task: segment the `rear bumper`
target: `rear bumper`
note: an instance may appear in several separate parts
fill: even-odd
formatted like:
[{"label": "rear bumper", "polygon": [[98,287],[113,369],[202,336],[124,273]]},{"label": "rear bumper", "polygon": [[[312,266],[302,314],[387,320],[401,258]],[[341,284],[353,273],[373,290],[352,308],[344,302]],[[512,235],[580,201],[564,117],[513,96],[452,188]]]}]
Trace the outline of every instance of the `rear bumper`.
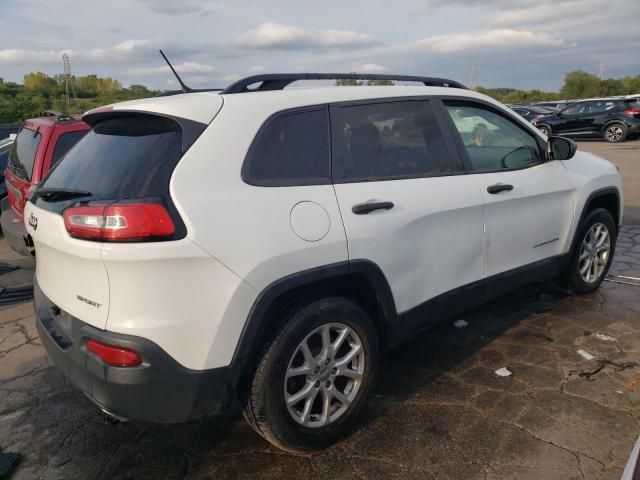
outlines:
[{"label": "rear bumper", "polygon": [[629,135],[636,135],[640,133],[640,120],[635,120],[637,121],[630,122],[627,124],[628,128],[627,133]]},{"label": "rear bumper", "polygon": [[22,219],[18,217],[10,207],[6,198],[1,203],[2,211],[0,218],[0,226],[8,244],[12,249],[21,254],[26,256],[30,256],[34,253],[33,243],[24,226]]},{"label": "rear bumper", "polygon": [[[202,416],[220,414],[226,411],[230,405],[233,391],[230,373],[231,369],[227,367],[200,371],[188,369],[179,364],[156,344],[143,338],[113,333],[95,328],[59,309],[48,300],[34,278],[34,304],[37,320],[37,327],[43,344],[53,362],[74,386],[81,390],[102,409],[115,416],[138,420],[163,423],[178,423]],[[143,361],[141,365],[127,368],[110,366],[85,348],[85,343],[90,338],[109,344],[129,348],[138,352]]]}]

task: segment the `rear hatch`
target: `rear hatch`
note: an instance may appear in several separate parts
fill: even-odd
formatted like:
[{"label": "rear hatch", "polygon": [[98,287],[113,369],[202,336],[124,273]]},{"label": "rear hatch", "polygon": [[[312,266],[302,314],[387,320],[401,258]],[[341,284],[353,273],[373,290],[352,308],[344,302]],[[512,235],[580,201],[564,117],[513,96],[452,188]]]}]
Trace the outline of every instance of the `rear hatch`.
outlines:
[{"label": "rear hatch", "polygon": [[51,171],[31,196],[25,210],[25,224],[34,241],[37,256],[36,275],[38,283],[44,294],[61,309],[98,328],[105,329],[109,310],[110,293],[108,273],[101,256],[104,242],[134,243],[178,240],[186,235],[186,229],[169,194],[169,181],[174,168],[186,150],[206,127],[203,123],[148,113],[108,110],[84,118],[93,128]]}]

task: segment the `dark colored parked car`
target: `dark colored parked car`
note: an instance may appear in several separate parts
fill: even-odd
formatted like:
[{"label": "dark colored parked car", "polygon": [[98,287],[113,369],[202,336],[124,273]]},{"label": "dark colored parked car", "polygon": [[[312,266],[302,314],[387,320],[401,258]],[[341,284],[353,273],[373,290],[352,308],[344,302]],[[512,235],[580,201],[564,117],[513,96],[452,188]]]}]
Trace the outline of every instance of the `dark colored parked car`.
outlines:
[{"label": "dark colored parked car", "polygon": [[0,140],[0,200],[7,196],[7,193],[5,181],[4,171],[7,165],[9,154],[10,151],[14,142],[14,138],[8,138]]},{"label": "dark colored parked car", "polygon": [[80,117],[53,112],[42,112],[39,117],[27,120],[23,124],[9,153],[8,162],[4,175],[6,180],[7,198],[0,203],[1,210],[0,225],[8,244],[16,251],[24,255],[31,255],[34,249],[31,239],[26,231],[23,220],[23,212],[29,189],[35,186],[66,153],[73,146],[91,129]]},{"label": "dark colored parked car", "polygon": [[550,109],[544,108],[537,106],[522,105],[512,106],[512,110],[527,120],[531,122],[535,120],[545,116],[551,115],[555,112]]},{"label": "dark colored parked car", "polygon": [[551,115],[537,119],[531,122],[547,136],[556,135],[585,138],[603,138],[607,141],[614,143],[621,142],[628,138],[632,138],[640,135],[640,100],[633,98],[606,98],[578,101],[562,110]]}]

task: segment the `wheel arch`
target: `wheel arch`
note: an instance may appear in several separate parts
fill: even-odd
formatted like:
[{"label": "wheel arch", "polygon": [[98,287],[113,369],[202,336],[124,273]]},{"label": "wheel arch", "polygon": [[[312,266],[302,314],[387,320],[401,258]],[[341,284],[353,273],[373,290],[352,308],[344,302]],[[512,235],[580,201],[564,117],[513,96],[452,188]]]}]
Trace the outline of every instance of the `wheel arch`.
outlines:
[{"label": "wheel arch", "polygon": [[601,134],[605,134],[604,133],[608,127],[614,124],[618,124],[622,126],[626,129],[629,126],[621,119],[611,119],[604,123],[604,124],[601,130]]},{"label": "wheel arch", "polygon": [[584,204],[579,218],[575,226],[571,248],[572,252],[575,247],[580,226],[583,221],[589,213],[599,208],[603,208],[609,211],[613,218],[616,229],[619,230],[621,208],[620,201],[620,193],[617,187],[607,187],[593,191],[588,197]]},{"label": "wheel arch", "polygon": [[246,377],[248,367],[254,363],[264,344],[276,330],[281,320],[277,315],[293,303],[310,301],[327,296],[343,296],[359,303],[371,316],[379,336],[381,349],[384,350],[396,344],[402,333],[392,294],[388,282],[381,269],[373,262],[366,260],[357,260],[349,262],[341,262],[292,274],[271,283],[259,294],[252,307],[246,321],[233,357],[233,363],[239,366],[238,377]]}]

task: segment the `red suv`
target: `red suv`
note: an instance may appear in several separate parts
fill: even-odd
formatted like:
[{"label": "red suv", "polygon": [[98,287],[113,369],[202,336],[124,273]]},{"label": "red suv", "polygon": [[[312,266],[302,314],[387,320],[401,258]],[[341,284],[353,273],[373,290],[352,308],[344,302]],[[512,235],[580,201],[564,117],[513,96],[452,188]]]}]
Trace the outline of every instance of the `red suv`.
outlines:
[{"label": "red suv", "polygon": [[9,156],[8,164],[5,172],[7,195],[0,203],[1,208],[0,225],[8,244],[16,251],[24,255],[32,255],[34,251],[33,243],[25,228],[23,220],[23,211],[30,187],[35,186],[65,154],[73,146],[91,129],[80,117],[53,112],[42,112],[38,118],[26,120],[21,127]]}]

